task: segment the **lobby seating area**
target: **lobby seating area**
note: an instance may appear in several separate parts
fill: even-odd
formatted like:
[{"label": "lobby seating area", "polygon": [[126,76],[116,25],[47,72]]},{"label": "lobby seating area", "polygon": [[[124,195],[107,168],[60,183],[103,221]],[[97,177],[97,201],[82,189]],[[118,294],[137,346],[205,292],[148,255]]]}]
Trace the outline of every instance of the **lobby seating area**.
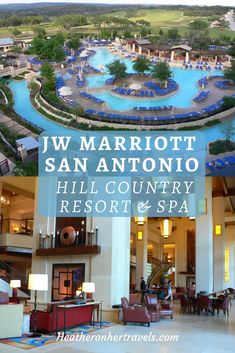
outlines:
[{"label": "lobby seating area", "polygon": [[190,314],[196,314],[200,315],[204,314],[214,316],[216,312],[218,316],[221,310],[222,314],[223,312],[224,317],[229,317],[229,311],[231,303],[231,298],[233,298],[233,294],[230,294],[230,290],[225,290],[224,294],[220,293],[213,293],[209,294],[203,293],[198,293],[197,296],[189,293],[180,295],[180,312],[183,314],[189,313]]},{"label": "lobby seating area", "polygon": [[149,327],[150,322],[158,322],[164,317],[173,318],[173,311],[169,303],[159,304],[156,294],[145,294],[143,298],[143,302],[142,303],[141,293],[136,293],[134,294],[130,294],[130,298],[129,302],[125,297],[121,298],[121,304],[123,315],[123,324],[130,323],[147,323]]}]

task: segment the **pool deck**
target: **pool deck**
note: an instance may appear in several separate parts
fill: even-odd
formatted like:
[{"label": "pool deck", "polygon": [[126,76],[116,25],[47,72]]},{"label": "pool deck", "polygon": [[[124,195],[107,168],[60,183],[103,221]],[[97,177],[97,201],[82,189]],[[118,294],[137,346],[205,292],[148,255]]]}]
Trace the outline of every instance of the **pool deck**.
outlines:
[{"label": "pool deck", "polygon": [[[199,112],[204,108],[215,103],[226,95],[231,95],[235,93],[235,84],[228,89],[220,89],[215,87],[215,81],[223,80],[223,77],[209,80],[208,86],[203,90],[210,90],[209,96],[203,101],[197,103],[192,101],[192,106],[185,108],[174,107],[171,112],[168,110],[164,110],[155,112],[151,111],[139,111],[129,110],[111,109],[106,103],[102,104],[97,104],[80,96],[79,93],[85,91],[95,96],[95,93],[108,92],[123,99],[131,99],[133,96],[122,96],[112,92],[112,88],[116,85],[110,86],[105,86],[93,88],[84,87],[79,89],[76,85],[76,77],[75,75],[70,79],[66,81],[66,86],[70,87],[74,93],[71,97],[75,102],[79,102],[84,109],[93,109],[99,111],[104,111],[108,113],[117,113],[126,114],[131,116],[142,115],[147,116],[151,116],[155,115],[162,116],[170,114],[181,114],[190,112],[194,111]],[[149,101],[155,100],[157,101],[158,97],[156,96],[153,98],[138,98],[139,101],[149,99]],[[167,98],[167,96],[162,96],[158,98],[160,99]],[[161,106],[161,102],[157,103],[156,101],[156,106]],[[147,106],[146,101],[142,106]],[[201,89],[198,88],[198,94]],[[172,93],[176,95],[177,95],[177,92]],[[135,100],[138,97],[134,96]],[[61,69],[61,73],[66,73],[62,71]],[[172,94],[168,95],[172,97]]]}]

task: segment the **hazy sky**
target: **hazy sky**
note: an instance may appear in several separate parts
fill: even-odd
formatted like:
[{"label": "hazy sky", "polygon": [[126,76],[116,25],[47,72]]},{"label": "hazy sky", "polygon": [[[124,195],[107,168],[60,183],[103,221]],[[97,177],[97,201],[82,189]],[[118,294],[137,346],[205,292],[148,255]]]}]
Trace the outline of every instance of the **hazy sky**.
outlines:
[{"label": "hazy sky", "polygon": [[49,2],[65,2],[72,3],[70,2],[81,3],[106,3],[110,4],[112,3],[121,4],[125,3],[134,4],[162,4],[167,5],[173,4],[178,5],[176,4],[191,5],[206,5],[208,6],[213,5],[230,6],[234,6],[234,0],[206,0],[208,1],[202,0],[145,0],[147,1],[139,0],[73,0],[69,1],[63,0],[0,0],[0,4],[13,3],[28,3]]}]

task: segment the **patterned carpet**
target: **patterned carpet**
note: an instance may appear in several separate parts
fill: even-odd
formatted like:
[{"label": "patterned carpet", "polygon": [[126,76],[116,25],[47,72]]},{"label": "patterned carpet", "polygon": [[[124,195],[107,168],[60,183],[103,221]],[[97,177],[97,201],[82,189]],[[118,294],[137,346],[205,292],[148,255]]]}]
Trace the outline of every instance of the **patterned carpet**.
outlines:
[{"label": "patterned carpet", "polygon": [[[53,343],[56,343],[56,338],[57,337],[53,336],[42,335],[41,337],[37,338],[32,338],[27,336],[23,336],[18,338],[14,338],[4,339],[0,340],[0,343],[9,345],[14,347],[19,348],[26,350],[27,350],[39,347]],[[81,325],[77,327],[70,329],[66,330],[66,334],[68,335],[70,334],[74,335],[85,334],[92,334],[92,333],[101,329],[109,327],[113,325],[111,322],[102,322],[102,326],[100,329],[100,324],[95,322],[94,326],[88,325]]]}]

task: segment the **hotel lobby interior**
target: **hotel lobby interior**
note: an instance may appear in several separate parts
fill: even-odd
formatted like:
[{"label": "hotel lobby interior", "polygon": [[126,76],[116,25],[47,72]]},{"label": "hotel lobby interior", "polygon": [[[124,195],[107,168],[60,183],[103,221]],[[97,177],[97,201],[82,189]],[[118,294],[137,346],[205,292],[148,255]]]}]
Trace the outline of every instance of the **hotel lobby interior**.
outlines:
[{"label": "hotel lobby interior", "polygon": [[[235,177],[206,177],[204,208],[203,216],[195,218],[88,218],[75,218],[45,217],[38,212],[38,179],[31,177],[0,177],[1,205],[0,256],[0,353],[15,353],[27,350],[34,352],[82,353],[97,352],[103,353],[162,352],[180,352],[188,350],[193,353],[234,353],[235,340]],[[120,337],[126,334],[132,337],[139,335],[154,335],[166,337],[161,341],[142,340],[138,342],[131,340],[101,341],[55,341],[58,333],[67,335],[82,334],[93,336],[116,335]],[[164,299],[172,289],[172,300]],[[179,338],[174,341],[170,340],[169,335],[175,335]],[[141,291],[142,276],[145,282]]]}]

